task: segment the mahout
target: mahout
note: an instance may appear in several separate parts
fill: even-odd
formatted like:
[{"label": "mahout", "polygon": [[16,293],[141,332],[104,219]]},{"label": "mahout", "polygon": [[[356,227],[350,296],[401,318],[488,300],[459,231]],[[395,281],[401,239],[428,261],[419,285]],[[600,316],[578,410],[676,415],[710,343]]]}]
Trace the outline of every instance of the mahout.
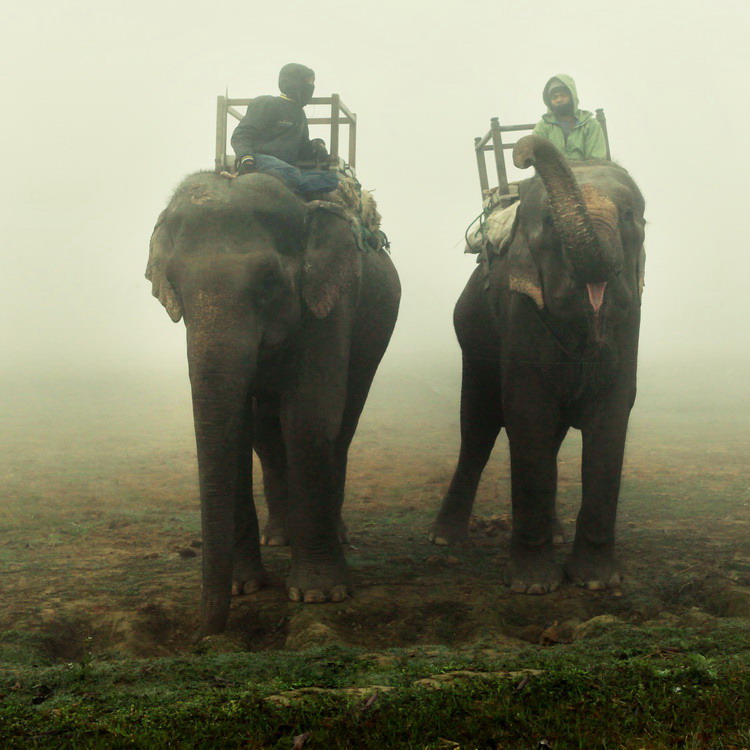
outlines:
[{"label": "mahout", "polygon": [[261,559],[258,523],[252,492],[252,451],[260,457],[269,515],[264,542],[291,545],[291,569],[287,582],[290,599],[303,602],[341,601],[349,594],[350,579],[342,544],[341,516],[348,450],[372,381],[395,324],[400,296],[399,278],[388,254],[381,248],[364,252],[349,217],[323,201],[306,203],[273,176],[257,173],[231,178],[204,171],[188,177],[179,185],[153,231],[147,274],[154,293],[176,323],[184,317],[199,471],[203,550],[201,636],[225,629],[232,595],[254,591],[268,580]]},{"label": "mahout", "polygon": [[[636,396],[636,367],[644,268],[644,200],[625,169],[607,160],[567,161],[549,141],[533,135],[518,140],[512,157],[519,168],[535,167],[536,175],[519,183],[520,198],[510,235],[502,250],[488,249],[455,306],[454,325],[462,351],[461,446],[457,468],[429,536],[436,544],[449,544],[466,537],[478,483],[501,427],[505,429],[509,440],[511,464],[512,527],[507,581],[515,593],[541,594],[556,589],[566,573],[571,580],[594,590],[618,585],[622,576],[615,554],[615,523],[628,418]],[[556,514],[557,456],[562,441],[572,426],[582,432],[582,500],[571,551],[562,569],[555,560],[552,541],[559,530]]]}]

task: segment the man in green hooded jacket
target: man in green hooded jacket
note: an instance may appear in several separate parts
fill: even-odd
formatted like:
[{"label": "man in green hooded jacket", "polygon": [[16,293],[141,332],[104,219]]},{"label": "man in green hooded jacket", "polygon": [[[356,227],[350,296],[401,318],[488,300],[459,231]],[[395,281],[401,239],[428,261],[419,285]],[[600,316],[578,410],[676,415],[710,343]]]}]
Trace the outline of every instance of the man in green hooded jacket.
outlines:
[{"label": "man in green hooded jacket", "polygon": [[579,109],[579,100],[574,80],[566,74],[559,74],[549,79],[544,88],[543,98],[548,110],[534,128],[533,133],[551,141],[563,154],[566,158],[573,160],[606,159],[606,145],[602,128],[591,112]]}]

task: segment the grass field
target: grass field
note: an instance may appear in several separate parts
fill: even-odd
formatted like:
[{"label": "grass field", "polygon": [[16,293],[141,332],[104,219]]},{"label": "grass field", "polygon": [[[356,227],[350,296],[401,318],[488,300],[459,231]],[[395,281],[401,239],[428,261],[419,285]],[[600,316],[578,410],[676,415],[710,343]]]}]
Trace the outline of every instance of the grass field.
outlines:
[{"label": "grass field", "polygon": [[[438,362],[417,370],[388,363],[374,389],[351,453],[345,518],[350,530],[355,597],[338,605],[302,606],[287,601],[283,584],[289,551],[271,547],[264,556],[273,580],[268,589],[235,600],[227,635],[195,647],[191,641],[199,597],[200,539],[194,447],[186,376],[167,375],[7,377],[2,385],[2,453],[0,459],[0,736],[8,746],[57,747],[116,746],[294,747],[321,748],[534,748],[662,748],[750,748],[750,396],[746,391],[747,367],[725,365],[704,371],[676,361],[641,368],[639,397],[631,423],[617,534],[626,577],[620,590],[593,593],[568,585],[545,597],[512,596],[501,581],[510,536],[507,443],[501,436],[480,488],[471,543],[451,550],[429,546],[425,535],[454,467],[458,444],[458,368]],[[580,495],[579,471],[580,435],[571,432],[560,455],[559,513],[571,534]],[[262,510],[262,485],[255,481]]]}]

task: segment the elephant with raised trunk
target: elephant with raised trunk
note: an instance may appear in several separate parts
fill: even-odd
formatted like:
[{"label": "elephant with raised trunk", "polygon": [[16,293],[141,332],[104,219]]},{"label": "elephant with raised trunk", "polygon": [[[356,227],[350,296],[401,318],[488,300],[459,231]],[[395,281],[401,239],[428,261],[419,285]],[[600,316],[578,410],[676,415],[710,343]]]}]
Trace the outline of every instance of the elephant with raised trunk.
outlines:
[{"label": "elephant with raised trunk", "polygon": [[[615,554],[615,522],[627,425],[636,394],[636,365],[644,266],[644,200],[626,170],[606,160],[568,162],[550,142],[534,135],[521,138],[514,148],[514,163],[522,169],[534,165],[537,175],[520,183],[520,199],[510,236],[500,252],[491,248],[469,281],[456,306],[454,321],[463,359],[460,456],[455,474],[429,537],[433,542],[446,545],[466,536],[478,482],[502,426],[507,430],[511,455],[512,535],[507,581],[515,593],[542,594],[555,589],[562,580],[564,571],[571,580],[595,590],[620,584],[620,573]],[[563,570],[555,560],[552,543],[559,529],[555,509],[558,450],[570,426],[582,430],[582,499],[572,550]]]},{"label": "elephant with raised trunk", "polygon": [[269,517],[264,539],[271,543],[290,542],[292,562],[287,589],[292,600],[304,602],[340,601],[347,596],[351,584],[340,537],[347,453],[376,370],[395,326],[400,296],[399,279],[388,254],[381,249],[362,252],[348,217],[320,202],[307,205],[274,177],[257,173],[230,179],[209,172],[189,176],[178,188],[154,229],[147,275],[157,296],[176,323],[184,316],[199,468],[203,548],[201,634],[217,633],[225,629],[232,594],[252,592],[267,581],[261,561],[258,523],[252,493],[252,451],[261,459]]}]

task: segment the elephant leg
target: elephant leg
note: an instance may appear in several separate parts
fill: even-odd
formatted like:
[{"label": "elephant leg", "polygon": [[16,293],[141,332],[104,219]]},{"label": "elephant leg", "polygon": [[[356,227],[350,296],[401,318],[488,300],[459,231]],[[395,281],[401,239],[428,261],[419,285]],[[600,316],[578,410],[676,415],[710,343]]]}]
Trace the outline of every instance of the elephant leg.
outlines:
[{"label": "elephant leg", "polygon": [[582,482],[582,504],[577,518],[575,539],[569,560],[565,564],[566,575],[573,581],[592,590],[597,590],[619,585],[621,577],[615,554],[615,526],[629,410],[625,408],[597,415],[588,425],[583,425]]},{"label": "elephant leg", "polygon": [[345,448],[337,446],[335,462],[335,477],[334,481],[337,512],[338,512],[336,528],[339,539],[342,544],[349,544],[350,541],[347,526],[343,519],[343,515],[342,511],[345,497],[345,492],[346,476],[348,457],[348,446]]},{"label": "elephant leg", "polygon": [[564,527],[559,519],[556,508],[553,523],[553,544],[557,546],[563,545],[565,542],[565,532]]},{"label": "elephant leg", "polygon": [[[556,409],[549,404],[549,411],[527,414],[520,420],[515,419],[506,426],[510,443],[513,517],[510,557],[506,578],[514,593],[543,594],[556,589],[563,577],[562,570],[554,560],[553,547],[556,525],[555,505],[557,481],[557,453],[568,428],[556,422]],[[529,399],[529,405],[535,400]]]},{"label": "elephant leg", "polygon": [[289,525],[292,554],[292,568],[288,579],[289,597],[294,601],[310,602],[341,601],[347,597],[350,584],[349,574],[338,532],[339,504],[336,482],[336,433],[341,419],[331,420],[329,414],[316,413],[316,409],[299,405],[288,414],[281,413],[289,468],[290,506]]},{"label": "elephant leg", "polygon": [[292,388],[282,394],[280,415],[286,453],[289,490],[289,524],[292,563],[288,580],[289,597],[294,601],[310,602],[341,601],[348,596],[350,577],[338,531],[340,497],[337,484],[337,449],[346,401],[351,328],[347,320],[348,309],[344,308],[333,312],[327,319],[311,321],[305,332],[305,347],[302,353],[299,373]]},{"label": "elephant leg", "polygon": [[253,495],[252,476],[253,422],[251,410],[249,406],[242,432],[242,442],[239,453],[234,526],[232,596],[254,592],[267,583],[268,577],[262,563],[258,535],[258,520]]},{"label": "elephant leg", "polygon": [[348,532],[341,513],[344,501],[348,455],[349,448],[355,433],[379,364],[387,348],[395,325],[400,297],[398,280],[390,260],[385,256],[371,255],[368,260],[374,265],[369,268],[372,283],[364,286],[360,291],[359,304],[356,314],[348,364],[346,399],[340,430],[336,446],[335,484],[338,512],[338,534],[342,544],[349,543]]},{"label": "elephant leg", "polygon": [[367,352],[360,351],[361,347],[356,347],[353,343],[347,386],[347,397],[336,447],[335,464],[335,490],[338,513],[337,527],[340,540],[344,545],[349,542],[347,528],[342,517],[342,509],[345,495],[346,475],[349,449],[354,436],[381,358],[387,344],[387,338],[381,336],[382,341],[367,341]]},{"label": "elephant leg", "polygon": [[262,467],[264,492],[268,508],[268,518],[260,541],[261,545],[276,546],[284,546],[289,543],[288,522],[289,508],[286,455],[279,414],[279,397],[274,395],[270,395],[257,398],[256,415],[255,450],[259,457]]},{"label": "elephant leg", "polygon": [[468,536],[469,521],[480,479],[502,425],[500,376],[497,364],[463,357],[461,404],[461,447],[458,463],[451,483],[436,520],[429,533],[429,541],[439,545],[447,545]]}]

